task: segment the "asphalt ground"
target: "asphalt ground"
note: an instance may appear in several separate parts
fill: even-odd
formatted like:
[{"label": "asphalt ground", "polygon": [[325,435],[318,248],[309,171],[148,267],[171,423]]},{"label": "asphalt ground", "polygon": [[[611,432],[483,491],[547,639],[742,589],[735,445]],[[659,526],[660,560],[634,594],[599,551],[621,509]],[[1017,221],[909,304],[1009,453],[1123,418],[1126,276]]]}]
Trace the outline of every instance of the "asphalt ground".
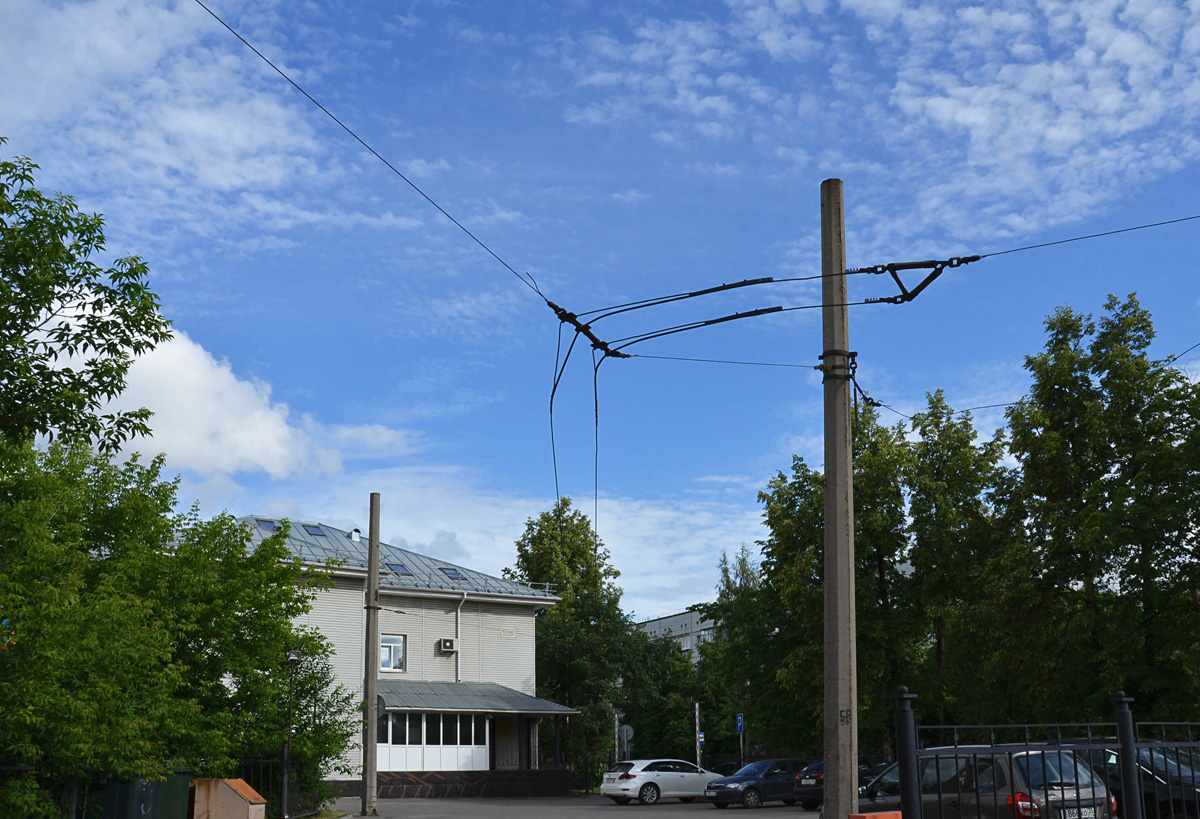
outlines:
[{"label": "asphalt ground", "polygon": [[[574,819],[596,816],[611,819],[653,819],[657,817],[686,815],[716,818],[717,811],[712,805],[702,802],[686,803],[665,799],[657,805],[644,806],[635,802],[622,807],[599,795],[581,795],[561,798],[466,798],[444,799],[379,799],[377,803],[379,817],[405,817],[409,819],[452,819],[463,817],[474,819],[549,819],[564,816]],[[764,811],[767,817],[799,817],[803,819],[816,819],[817,813],[801,811],[798,807],[772,801],[755,810],[755,816]],[[355,816],[361,816],[361,796],[338,799],[334,807]],[[718,814],[724,819],[744,810],[739,806],[732,806]]]}]

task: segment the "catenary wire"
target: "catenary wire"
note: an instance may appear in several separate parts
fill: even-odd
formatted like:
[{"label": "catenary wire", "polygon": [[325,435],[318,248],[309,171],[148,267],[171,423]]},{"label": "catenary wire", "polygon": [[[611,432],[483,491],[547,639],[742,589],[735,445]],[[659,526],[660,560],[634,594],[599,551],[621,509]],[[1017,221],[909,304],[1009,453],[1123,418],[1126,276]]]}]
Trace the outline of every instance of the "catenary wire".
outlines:
[{"label": "catenary wire", "polygon": [[662,304],[739,287],[767,284],[775,284],[817,280],[840,275],[856,275],[869,272],[869,270],[848,270],[843,273],[821,274],[807,276],[782,278],[768,277],[739,282],[717,288],[709,288],[699,291],[685,292],[624,303],[579,313],[578,317],[590,316],[599,313],[605,314],[593,319],[593,322],[605,317],[630,310]]},{"label": "catenary wire", "polygon": [[742,312],[714,319],[692,322],[615,340],[612,344],[614,351],[620,351],[629,346],[649,340],[740,319],[751,318],[768,314],[829,307],[863,306],[874,303],[865,301],[857,301],[830,305],[818,304],[787,307],[774,307]]},{"label": "catenary wire", "polygon": [[544,298],[533,276],[527,272],[523,275],[517,272],[514,268],[420,188],[343,122],[290,77],[232,27],[200,0],[194,0],[197,4],[320,110],[415,191],[483,249],[540,297]]},{"label": "catenary wire", "polygon": [[639,358],[707,363],[788,368],[814,369],[812,365],[780,363],[741,361],[713,359],[638,354],[630,354],[632,358]]},{"label": "catenary wire", "polygon": [[592,349],[593,365],[593,383],[595,410],[594,443],[594,486],[593,532],[597,549],[599,545],[598,522],[598,469],[600,449],[599,440],[599,410],[598,387],[598,374],[599,366],[608,356],[603,356],[597,361],[596,357],[597,349]]},{"label": "catenary wire", "polygon": [[1173,362],[1177,361],[1185,355],[1200,346],[1200,342],[1197,343],[1188,348],[1181,353],[1171,356],[1166,360],[1173,363]]},{"label": "catenary wire", "polygon": [[980,259],[1034,249],[1114,235],[1134,231],[1180,223],[1200,219],[1200,214],[1157,222],[1097,233],[1048,242],[1024,246],[990,253],[980,254]]}]

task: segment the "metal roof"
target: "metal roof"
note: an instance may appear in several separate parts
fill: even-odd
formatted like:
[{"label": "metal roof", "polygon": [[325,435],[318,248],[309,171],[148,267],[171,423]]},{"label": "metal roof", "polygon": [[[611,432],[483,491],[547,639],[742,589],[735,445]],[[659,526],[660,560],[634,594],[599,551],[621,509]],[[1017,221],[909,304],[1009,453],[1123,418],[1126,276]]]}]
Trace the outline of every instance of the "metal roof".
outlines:
[{"label": "metal roof", "polygon": [[[549,588],[533,586],[492,576],[436,558],[421,554],[380,542],[380,589],[468,592],[545,599],[548,606],[559,599]],[[289,529],[286,544],[296,558],[306,563],[325,566],[335,562],[352,569],[367,569],[368,543],[364,535],[355,540],[351,533],[319,522],[289,520]],[[283,519],[266,516],[244,516],[236,519],[249,528],[253,548],[283,527]],[[406,568],[412,574],[400,574],[388,565]]]},{"label": "metal roof", "polygon": [[413,711],[448,711],[556,715],[565,715],[579,713],[574,709],[511,689],[495,683],[469,682],[450,682],[379,679],[378,692],[386,708]]}]

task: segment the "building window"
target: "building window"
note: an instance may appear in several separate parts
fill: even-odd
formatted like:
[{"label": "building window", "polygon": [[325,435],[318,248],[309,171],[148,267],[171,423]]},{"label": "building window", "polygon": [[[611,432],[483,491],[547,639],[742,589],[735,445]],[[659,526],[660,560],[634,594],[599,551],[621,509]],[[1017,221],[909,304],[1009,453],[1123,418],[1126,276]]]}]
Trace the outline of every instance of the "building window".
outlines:
[{"label": "building window", "polygon": [[256,522],[260,528],[270,531],[275,531],[277,528],[276,523],[272,520],[260,519],[256,519]]},{"label": "building window", "polygon": [[307,534],[314,536],[327,537],[326,533],[322,530],[320,526],[311,524],[304,524],[302,527]]},{"label": "building window", "polygon": [[405,647],[406,637],[402,635],[381,635],[380,654],[380,670],[405,671]]},{"label": "building window", "polygon": [[442,745],[441,734],[441,727],[442,723],[441,714],[432,713],[427,715],[426,724],[426,729],[425,744],[429,746]]},{"label": "building window", "polygon": [[384,563],[386,569],[397,575],[408,576],[414,576],[414,573],[403,564],[395,563]]},{"label": "building window", "polygon": [[441,567],[440,569],[449,579],[456,580],[460,580],[465,579],[463,575],[457,568],[449,567]]},{"label": "building window", "polygon": [[478,746],[486,745],[487,741],[487,718],[483,715],[476,715],[474,718],[475,723],[474,738],[474,744]]},{"label": "building window", "polygon": [[421,745],[423,741],[422,731],[423,715],[419,713],[410,713],[408,716],[408,745]]}]

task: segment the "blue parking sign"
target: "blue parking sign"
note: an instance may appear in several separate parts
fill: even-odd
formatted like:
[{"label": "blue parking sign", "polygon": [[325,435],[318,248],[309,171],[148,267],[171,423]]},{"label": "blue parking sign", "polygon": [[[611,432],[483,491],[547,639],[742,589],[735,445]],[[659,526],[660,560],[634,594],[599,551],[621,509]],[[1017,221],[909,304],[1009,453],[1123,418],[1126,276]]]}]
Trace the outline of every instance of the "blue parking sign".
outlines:
[{"label": "blue parking sign", "polygon": [[744,716],[742,713],[738,713],[736,717],[737,733],[740,734],[744,733]]}]

